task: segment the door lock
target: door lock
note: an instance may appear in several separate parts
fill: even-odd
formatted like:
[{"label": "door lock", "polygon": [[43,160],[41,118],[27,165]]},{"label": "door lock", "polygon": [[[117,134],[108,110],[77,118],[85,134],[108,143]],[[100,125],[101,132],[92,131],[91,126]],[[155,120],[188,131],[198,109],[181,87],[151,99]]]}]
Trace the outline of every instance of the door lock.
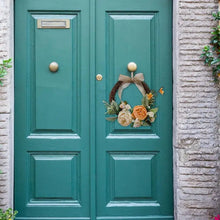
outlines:
[{"label": "door lock", "polygon": [[104,78],[103,77],[101,74],[97,74],[96,77],[97,80],[100,81]]}]

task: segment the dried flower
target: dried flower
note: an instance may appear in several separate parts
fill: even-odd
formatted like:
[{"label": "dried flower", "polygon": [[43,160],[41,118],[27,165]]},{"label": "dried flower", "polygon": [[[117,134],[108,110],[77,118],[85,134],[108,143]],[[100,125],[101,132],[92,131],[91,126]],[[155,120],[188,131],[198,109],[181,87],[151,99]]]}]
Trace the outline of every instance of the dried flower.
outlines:
[{"label": "dried flower", "polygon": [[125,107],[126,110],[130,110],[131,108],[132,107],[128,104],[126,104]]},{"label": "dried flower", "polygon": [[146,108],[142,105],[138,105],[134,107],[133,112],[133,113],[135,117],[136,118],[140,120],[144,120],[147,116],[147,112]]},{"label": "dried flower", "polygon": [[151,119],[150,117],[150,121],[152,124],[155,120],[155,118],[153,116]]},{"label": "dried flower", "polygon": [[118,106],[122,109],[124,109],[126,105],[126,103],[125,102],[121,102],[120,106]]},{"label": "dried flower", "polygon": [[148,100],[152,99],[153,95],[154,94],[151,93],[147,94],[147,96]]},{"label": "dried flower", "polygon": [[159,91],[162,96],[164,93],[163,87],[161,87]]},{"label": "dried flower", "polygon": [[152,118],[154,117],[154,112],[148,112],[148,116]]},{"label": "dried flower", "polygon": [[134,123],[133,127],[136,128],[141,126],[142,124],[142,123],[137,117],[134,122]]},{"label": "dried flower", "polygon": [[118,117],[118,123],[121,125],[126,127],[126,126],[130,125],[132,121],[132,117],[131,113],[127,110],[123,110],[119,112]]}]

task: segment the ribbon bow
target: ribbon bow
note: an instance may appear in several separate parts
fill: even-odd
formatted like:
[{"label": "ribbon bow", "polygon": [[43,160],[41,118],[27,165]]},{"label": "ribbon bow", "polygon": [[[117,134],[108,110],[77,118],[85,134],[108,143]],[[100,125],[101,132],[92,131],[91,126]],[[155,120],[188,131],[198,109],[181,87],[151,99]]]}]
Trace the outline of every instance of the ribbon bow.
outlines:
[{"label": "ribbon bow", "polygon": [[141,93],[142,93],[143,97],[146,93],[146,92],[142,84],[143,80],[144,82],[144,77],[143,73],[138,73],[134,76],[133,77],[133,72],[131,72],[131,77],[124,75],[120,74],[119,77],[118,81],[122,81],[123,82],[121,86],[119,87],[118,91],[118,95],[121,101],[121,99],[122,93],[124,89],[128,87],[131,83],[135,84]]}]

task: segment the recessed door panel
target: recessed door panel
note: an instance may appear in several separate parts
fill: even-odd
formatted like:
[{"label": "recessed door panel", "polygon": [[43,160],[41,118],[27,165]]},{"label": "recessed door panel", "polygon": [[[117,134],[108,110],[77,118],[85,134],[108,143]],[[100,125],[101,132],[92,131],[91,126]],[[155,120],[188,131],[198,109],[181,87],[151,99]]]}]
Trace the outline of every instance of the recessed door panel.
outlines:
[{"label": "recessed door panel", "polygon": [[[36,104],[35,108],[36,112],[36,131],[45,130],[48,132],[57,132],[78,133],[79,127],[78,120],[75,120],[78,114],[79,98],[77,95],[80,89],[77,84],[77,80],[79,77],[79,40],[78,36],[80,27],[79,20],[80,13],[78,13],[71,15],[61,15],[51,14],[43,15],[35,14],[34,17],[36,26],[36,20],[46,20],[47,18],[60,20],[65,19],[70,22],[70,28],[65,29],[53,28],[35,28],[35,57],[36,55],[35,64],[36,70],[35,72],[36,76],[35,80],[36,92]],[[49,64],[53,62],[57,62],[59,66],[57,72],[51,72],[49,69]]]},{"label": "recessed door panel", "polygon": [[153,170],[156,171],[156,161],[155,157],[156,153],[152,152],[151,153],[139,152],[129,152],[131,153],[123,152],[109,152],[107,156],[109,162],[107,171],[109,190],[109,198],[108,207],[119,206],[129,206],[133,202],[138,203],[143,206],[147,206],[149,201],[152,199],[154,193],[152,188],[155,184],[152,173]]},{"label": "recessed door panel", "polygon": [[[107,47],[106,60],[108,60],[106,68],[106,90],[110,91],[118,78],[119,74],[130,74],[127,69],[128,60],[132,60],[139,64],[138,69],[140,68],[144,74],[145,80],[151,88],[156,81],[156,76],[155,72],[156,68],[156,53],[157,53],[155,41],[158,33],[158,12],[144,11],[143,12],[137,11],[106,11],[105,18],[106,18],[105,31],[105,38]],[[111,124],[107,123],[107,135],[116,135],[129,134],[133,135],[142,134],[142,135],[154,132],[152,127],[140,128],[138,130],[130,127],[123,127],[116,122]],[[142,96],[139,90],[132,84],[123,94],[122,99],[128,101],[132,105],[140,105]],[[117,101],[120,100],[116,97]],[[132,96],[132,99],[128,98]]]},{"label": "recessed door panel", "polygon": [[78,152],[73,153],[75,152],[56,153],[34,152],[30,152],[30,160],[29,181],[31,186],[30,189],[31,191],[29,200],[31,204],[39,204],[44,201],[53,204],[71,203],[76,206],[80,206],[80,181],[79,175],[80,173],[80,158]]},{"label": "recessed door panel", "polygon": [[[42,12],[29,12],[30,38],[29,42],[30,54],[28,61],[30,64],[30,77],[28,83],[31,96],[30,117],[31,133],[39,134],[50,133],[63,133],[79,135],[80,121],[78,117],[77,117],[79,109],[79,101],[80,87],[77,81],[79,78],[79,33],[80,24],[79,17],[79,12],[72,12],[72,15],[65,14],[61,15],[57,13],[51,12],[46,13]],[[69,27],[60,31],[59,24],[51,26],[47,26],[41,29],[37,23],[47,21],[51,22],[60,20],[65,20],[69,22]],[[55,72],[50,71],[49,66],[53,62],[57,62],[58,66],[58,70]]]}]

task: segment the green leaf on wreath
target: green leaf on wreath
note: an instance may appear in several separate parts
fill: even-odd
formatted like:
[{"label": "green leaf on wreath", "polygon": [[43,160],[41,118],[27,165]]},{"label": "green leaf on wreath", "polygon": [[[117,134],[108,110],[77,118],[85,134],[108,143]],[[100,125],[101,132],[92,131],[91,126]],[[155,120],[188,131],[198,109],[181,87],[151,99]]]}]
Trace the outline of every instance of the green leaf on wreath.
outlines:
[{"label": "green leaf on wreath", "polygon": [[111,104],[117,113],[119,112],[119,105],[113,100],[112,100]]},{"label": "green leaf on wreath", "polygon": [[149,111],[153,112],[155,115],[158,111],[158,108],[154,108]]},{"label": "green leaf on wreath", "polygon": [[117,118],[118,117],[108,117],[105,119],[111,122],[114,122]]},{"label": "green leaf on wreath", "polygon": [[149,99],[148,101],[147,95],[144,95],[142,99],[142,105],[146,108],[149,104]]},{"label": "green leaf on wreath", "polygon": [[119,113],[120,109],[118,104],[113,100],[110,105],[109,103],[108,103],[104,101],[102,102],[104,103],[107,110],[107,112],[106,113],[110,115],[117,115]]}]

